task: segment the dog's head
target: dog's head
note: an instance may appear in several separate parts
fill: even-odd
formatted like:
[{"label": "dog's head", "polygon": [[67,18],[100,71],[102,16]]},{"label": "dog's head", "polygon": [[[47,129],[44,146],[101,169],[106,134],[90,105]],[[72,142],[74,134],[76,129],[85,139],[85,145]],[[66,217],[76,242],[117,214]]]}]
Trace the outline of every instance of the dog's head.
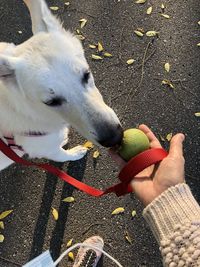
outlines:
[{"label": "dog's head", "polygon": [[58,20],[53,16],[43,0],[24,0],[30,10],[32,21],[32,27],[34,36],[22,44],[16,47],[14,52],[14,56],[0,56],[0,77],[2,77],[5,83],[15,82],[15,90],[29,101],[34,106],[40,111],[41,116],[45,116],[50,119],[52,114],[54,114],[53,118],[61,122],[61,118],[74,127],[87,139],[105,146],[112,146],[120,142],[122,137],[122,129],[118,118],[112,109],[106,105],[100,93],[95,85],[92,73],[85,58],[83,49],[79,40],[69,32],[64,30]]}]

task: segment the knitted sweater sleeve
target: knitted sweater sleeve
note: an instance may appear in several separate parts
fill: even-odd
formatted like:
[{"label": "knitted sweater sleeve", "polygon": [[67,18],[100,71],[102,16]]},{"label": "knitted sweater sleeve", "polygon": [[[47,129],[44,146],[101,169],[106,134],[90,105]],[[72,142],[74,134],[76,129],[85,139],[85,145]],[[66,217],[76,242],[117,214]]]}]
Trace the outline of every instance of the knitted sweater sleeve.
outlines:
[{"label": "knitted sweater sleeve", "polygon": [[163,259],[163,264],[165,267],[200,266],[200,208],[192,194],[189,187],[185,184],[178,184],[178,185],[171,187],[164,192],[144,209],[143,215],[150,227],[159,245]]}]

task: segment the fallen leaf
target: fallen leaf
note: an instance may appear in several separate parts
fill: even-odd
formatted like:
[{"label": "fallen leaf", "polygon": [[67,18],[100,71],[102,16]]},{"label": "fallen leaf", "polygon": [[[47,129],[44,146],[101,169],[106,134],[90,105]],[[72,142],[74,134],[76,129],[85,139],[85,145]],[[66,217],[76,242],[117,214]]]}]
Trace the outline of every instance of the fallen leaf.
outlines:
[{"label": "fallen leaf", "polygon": [[0,242],[1,244],[4,240],[4,237],[1,233],[0,235]]},{"label": "fallen leaf", "polygon": [[138,0],[134,3],[141,4],[143,4],[147,1],[145,0]]},{"label": "fallen leaf", "polygon": [[100,155],[99,151],[97,149],[93,154],[93,158],[95,158],[95,159],[99,157]]},{"label": "fallen leaf", "polygon": [[161,9],[165,10],[163,9],[165,9],[165,5],[163,4],[161,4]]},{"label": "fallen leaf", "polygon": [[142,37],[143,37],[144,34],[140,31],[136,30],[134,32],[137,36]]},{"label": "fallen leaf", "polygon": [[157,36],[159,32],[155,31],[147,31],[146,34],[146,36],[151,37]]},{"label": "fallen leaf", "polygon": [[196,117],[200,117],[200,112],[196,112],[195,115]]},{"label": "fallen leaf", "polygon": [[197,46],[200,46],[200,43],[198,43]]},{"label": "fallen leaf", "polygon": [[172,138],[173,134],[172,133],[168,133],[170,134],[167,134],[166,139],[169,143],[170,142]]},{"label": "fallen leaf", "polygon": [[147,9],[146,13],[149,15],[152,13],[153,7],[151,6]]},{"label": "fallen leaf", "polygon": [[72,246],[73,239],[71,239],[67,242],[66,246],[67,248],[71,246]]},{"label": "fallen leaf", "polygon": [[91,55],[92,59],[96,60],[100,60],[104,59],[100,56],[92,54],[92,57]]},{"label": "fallen leaf", "polygon": [[74,261],[74,256],[73,252],[69,252],[68,255],[69,259],[72,261]]},{"label": "fallen leaf", "polygon": [[116,208],[114,211],[113,209],[112,215],[116,215],[122,213],[124,213],[125,209],[123,207],[120,207]]},{"label": "fallen leaf", "polygon": [[131,245],[133,242],[128,231],[126,231],[125,234],[125,238]]},{"label": "fallen leaf", "polygon": [[159,133],[159,136],[161,140],[161,141],[165,142],[165,138],[161,135]]},{"label": "fallen leaf", "polygon": [[171,71],[170,70],[170,64],[168,62],[164,64],[164,68],[166,71],[167,72]]},{"label": "fallen leaf", "polygon": [[174,86],[171,81],[170,81],[166,79],[164,79],[161,83],[162,85],[166,85],[173,89],[174,89]]},{"label": "fallen leaf", "polygon": [[200,21],[198,21],[198,25],[200,25]]},{"label": "fallen leaf", "polygon": [[18,33],[21,34],[22,34],[22,31],[19,30]]},{"label": "fallen leaf", "polygon": [[135,218],[136,212],[134,209],[131,214],[133,218],[134,216]]},{"label": "fallen leaf", "polygon": [[107,52],[105,52],[104,55],[106,57],[112,57],[112,54],[111,54]]},{"label": "fallen leaf", "polygon": [[82,28],[86,25],[87,21],[87,19],[83,19],[85,18],[79,20],[80,24],[81,29]]},{"label": "fallen leaf", "polygon": [[85,38],[82,34],[79,34],[75,36],[77,37],[77,38],[82,41],[86,39]]},{"label": "fallen leaf", "polygon": [[55,6],[51,6],[50,9],[54,11],[56,11],[60,8],[56,6]]},{"label": "fallen leaf", "polygon": [[99,52],[102,52],[103,50],[103,45],[99,42],[98,41],[97,48]]},{"label": "fallen leaf", "polygon": [[69,6],[70,4],[70,2],[65,2],[64,5]]},{"label": "fallen leaf", "polygon": [[80,30],[78,29],[76,29],[77,34],[80,34]]},{"label": "fallen leaf", "polygon": [[171,18],[170,17],[169,15],[165,14],[161,13],[163,14],[159,14],[162,16],[167,19]]},{"label": "fallen leaf", "polygon": [[133,64],[135,61],[134,59],[128,59],[126,63],[129,65]]},{"label": "fallen leaf", "polygon": [[4,222],[2,221],[0,221],[0,229],[4,229]]},{"label": "fallen leaf", "polygon": [[58,211],[54,208],[52,208],[52,214],[55,220],[57,221],[59,217]]},{"label": "fallen leaf", "polygon": [[67,203],[71,203],[75,201],[74,197],[69,196],[71,197],[67,197],[62,200],[62,201]]},{"label": "fallen leaf", "polygon": [[12,210],[8,210],[3,212],[0,214],[0,220],[4,219],[6,217],[11,213],[14,211]]},{"label": "fallen leaf", "polygon": [[94,144],[90,141],[86,141],[83,145],[83,147],[90,149],[94,147]]},{"label": "fallen leaf", "polygon": [[96,47],[96,45],[89,44],[89,48],[95,49]]}]

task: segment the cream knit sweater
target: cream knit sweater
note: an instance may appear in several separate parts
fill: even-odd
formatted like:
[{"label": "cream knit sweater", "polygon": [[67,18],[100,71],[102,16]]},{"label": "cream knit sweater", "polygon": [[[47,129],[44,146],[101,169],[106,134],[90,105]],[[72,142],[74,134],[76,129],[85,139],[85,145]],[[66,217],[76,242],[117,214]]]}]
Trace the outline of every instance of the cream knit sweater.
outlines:
[{"label": "cream knit sweater", "polygon": [[178,185],[171,187],[164,192],[144,209],[143,215],[150,227],[160,247],[161,253],[163,257],[163,265],[169,267],[183,267],[187,266],[196,267],[200,266],[200,208],[192,194],[189,187],[185,184],[178,184]]}]

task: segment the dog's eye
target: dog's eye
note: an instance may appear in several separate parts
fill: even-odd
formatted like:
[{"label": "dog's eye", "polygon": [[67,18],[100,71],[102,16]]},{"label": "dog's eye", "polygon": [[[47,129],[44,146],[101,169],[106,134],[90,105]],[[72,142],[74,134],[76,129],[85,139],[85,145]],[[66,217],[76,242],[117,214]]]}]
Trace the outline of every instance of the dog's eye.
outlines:
[{"label": "dog's eye", "polygon": [[43,103],[49,106],[56,107],[56,106],[60,106],[64,103],[62,102],[65,102],[65,99],[61,97],[57,97],[53,98],[49,100],[46,102]]},{"label": "dog's eye", "polygon": [[88,71],[84,73],[82,79],[82,83],[84,84],[88,83],[88,81],[90,77],[90,72]]}]

